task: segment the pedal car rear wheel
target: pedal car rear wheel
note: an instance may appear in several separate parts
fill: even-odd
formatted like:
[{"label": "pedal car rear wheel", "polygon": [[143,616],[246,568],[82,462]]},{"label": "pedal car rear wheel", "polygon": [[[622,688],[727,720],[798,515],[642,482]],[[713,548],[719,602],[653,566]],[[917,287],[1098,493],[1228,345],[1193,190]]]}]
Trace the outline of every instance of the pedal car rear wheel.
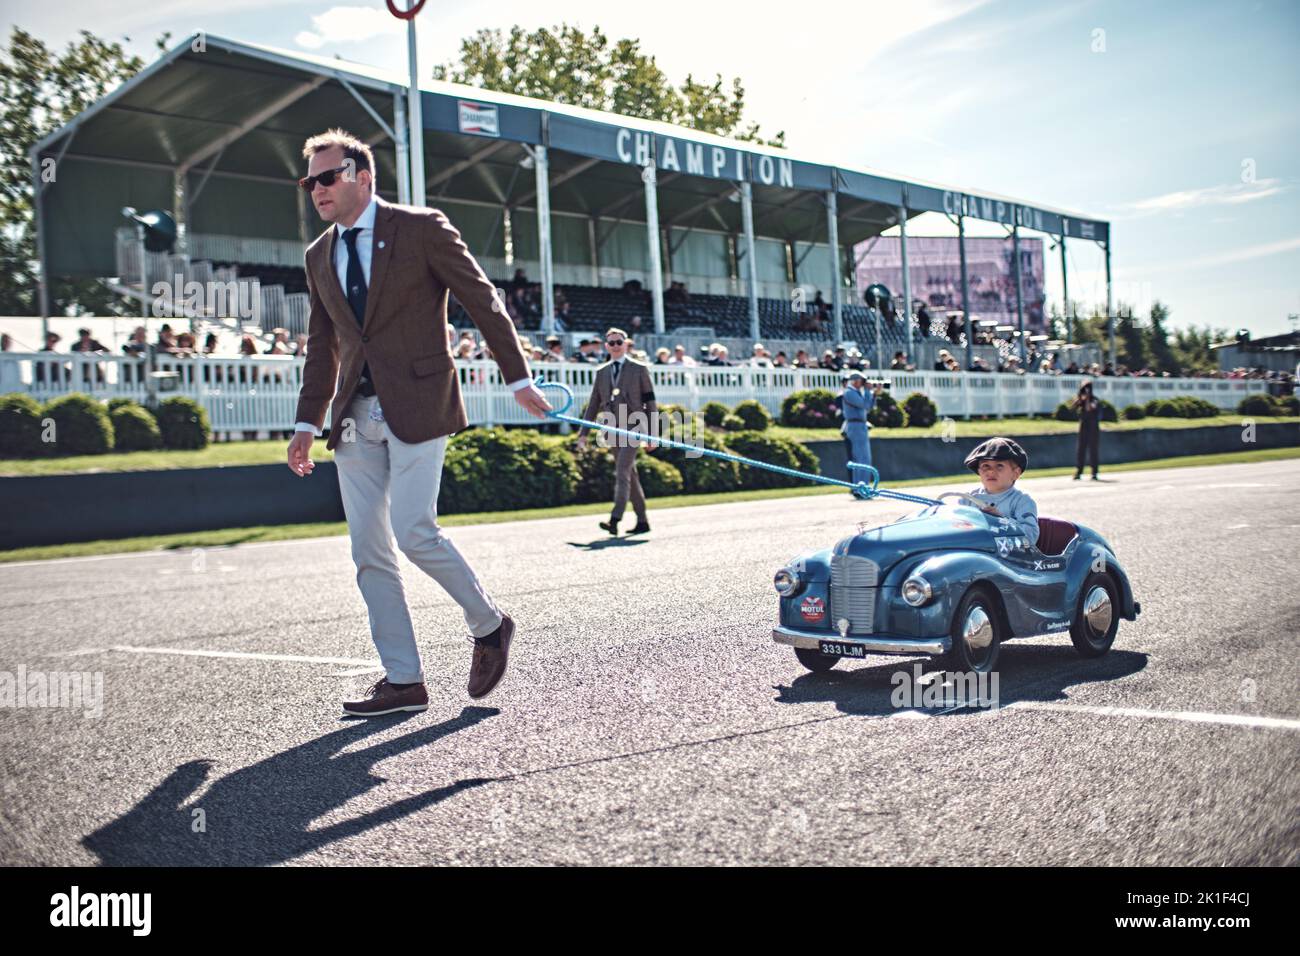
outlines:
[{"label": "pedal car rear wheel", "polygon": [[835,667],[841,658],[836,656],[823,654],[819,650],[795,647],[795,653],[797,658],[802,665],[809,670],[818,673],[826,672]]},{"label": "pedal car rear wheel", "polygon": [[1100,657],[1108,652],[1112,645],[1118,629],[1119,619],[1117,592],[1113,579],[1108,574],[1093,572],[1084,582],[1074,620],[1070,632],[1072,641],[1079,654],[1086,658]]},{"label": "pedal car rear wheel", "polygon": [[981,587],[973,587],[963,598],[954,617],[951,632],[952,648],[936,660],[944,670],[980,673],[991,673],[996,666],[1002,638],[1000,616],[994,599]]}]

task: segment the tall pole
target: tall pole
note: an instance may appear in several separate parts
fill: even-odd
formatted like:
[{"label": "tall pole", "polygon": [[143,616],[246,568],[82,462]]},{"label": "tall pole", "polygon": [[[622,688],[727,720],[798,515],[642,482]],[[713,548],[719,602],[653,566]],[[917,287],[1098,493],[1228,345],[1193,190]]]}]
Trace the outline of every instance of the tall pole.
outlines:
[{"label": "tall pole", "polygon": [[842,298],[842,281],[840,267],[840,250],[838,232],[838,207],[836,190],[832,188],[826,192],[826,200],[828,231],[828,240],[830,247],[832,294],[833,336],[836,343],[842,342],[844,337]]},{"label": "tall pole", "polygon": [[1013,224],[1012,231],[1013,257],[1013,279],[1015,283],[1015,296],[1016,306],[1020,364],[1023,370],[1027,361],[1027,354],[1022,295],[1020,253],[1018,225]]},{"label": "tall pole", "polygon": [[907,211],[905,206],[899,205],[898,211],[900,230],[900,246],[902,277],[903,316],[906,332],[906,339],[907,357],[910,362],[913,358],[913,328],[911,308],[911,287],[907,251]]},{"label": "tall pole", "polygon": [[411,175],[409,139],[410,132],[407,124],[406,103],[401,93],[394,93],[393,99],[397,181],[398,203],[412,204],[410,175]]},{"label": "tall pole", "polygon": [[410,185],[413,205],[421,207],[426,206],[424,154],[423,141],[421,96],[419,86],[419,74],[415,19],[413,15],[407,20],[408,28],[408,52],[410,76],[408,91],[408,103],[409,143],[411,176]]},{"label": "tall pole", "polygon": [[1059,244],[1062,277],[1063,297],[1062,315],[1066,324],[1067,342],[1073,345],[1073,327],[1069,311],[1068,278],[1066,243],[1066,235],[1062,233]]},{"label": "tall pole", "polygon": [[958,228],[962,311],[966,334],[966,357],[965,368],[970,371],[973,361],[973,327],[969,307],[969,290],[966,249],[964,243],[964,216],[960,215],[957,218]]},{"label": "tall pole", "polygon": [[539,144],[534,149],[536,192],[542,295],[542,328],[548,335],[555,331],[553,264],[549,191],[549,164],[548,147]]},{"label": "tall pole", "polygon": [[661,335],[665,333],[665,322],[663,290],[662,259],[660,245],[660,234],[657,204],[657,186],[656,171],[653,164],[648,164],[642,168],[642,177],[645,187],[646,222],[654,327],[655,333]]},{"label": "tall pole", "polygon": [[756,341],[760,338],[758,303],[758,279],[752,203],[752,185],[748,180],[740,182],[742,213],[742,220],[745,243],[745,255],[748,261],[750,273],[748,287],[750,329],[750,337]]},{"label": "tall pole", "polygon": [[45,184],[41,181],[39,157],[33,151],[31,159],[33,182],[34,223],[36,231],[36,239],[38,263],[38,303],[41,317],[42,333],[40,347],[44,348],[48,339],[50,310],[49,299],[48,264],[46,249],[46,232],[43,213],[43,193]]},{"label": "tall pole", "polygon": [[1111,264],[1111,253],[1108,239],[1104,246],[1105,256],[1106,291],[1108,343],[1108,360],[1111,364],[1113,371],[1115,359],[1115,333],[1113,313]]}]

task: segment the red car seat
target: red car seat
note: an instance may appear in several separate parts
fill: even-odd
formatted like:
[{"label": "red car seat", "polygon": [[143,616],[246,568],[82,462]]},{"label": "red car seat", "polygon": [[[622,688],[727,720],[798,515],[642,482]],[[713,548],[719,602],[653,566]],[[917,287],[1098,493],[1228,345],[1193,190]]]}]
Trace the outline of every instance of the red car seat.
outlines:
[{"label": "red car seat", "polygon": [[1060,555],[1077,534],[1077,527],[1070,522],[1055,518],[1039,516],[1038,521],[1040,531],[1037,547],[1045,555]]}]

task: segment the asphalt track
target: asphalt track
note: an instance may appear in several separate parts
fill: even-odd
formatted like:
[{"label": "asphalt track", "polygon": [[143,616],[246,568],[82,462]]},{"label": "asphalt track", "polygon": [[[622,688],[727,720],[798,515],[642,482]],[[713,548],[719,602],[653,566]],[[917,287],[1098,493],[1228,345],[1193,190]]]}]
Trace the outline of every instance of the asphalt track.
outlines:
[{"label": "asphalt track", "polygon": [[1007,644],[1000,663],[1000,710],[897,711],[889,675],[913,662],[881,657],[812,676],[772,640],[772,572],[797,551],[830,544],[859,521],[889,522],[907,506],[853,501],[848,494],[655,511],[648,538],[608,541],[590,516],[453,529],[450,535],[519,626],[510,673],[481,707],[465,697],[470,651],[457,610],[431,580],[404,565],[432,699],[428,713],[366,722],[339,719],[338,703],[374,680],[374,654],[344,537],[177,553],[0,565],[0,672],[99,671],[103,678],[102,716],[67,706],[0,709],[0,864],[50,864],[1290,864],[1300,863],[1300,590],[1297,586],[1300,461],[1122,473],[1102,483],[1025,479],[1042,512],[1077,520],[1107,535],[1130,574],[1144,614],[1124,624],[1109,656],[1086,662],[1063,635]]}]

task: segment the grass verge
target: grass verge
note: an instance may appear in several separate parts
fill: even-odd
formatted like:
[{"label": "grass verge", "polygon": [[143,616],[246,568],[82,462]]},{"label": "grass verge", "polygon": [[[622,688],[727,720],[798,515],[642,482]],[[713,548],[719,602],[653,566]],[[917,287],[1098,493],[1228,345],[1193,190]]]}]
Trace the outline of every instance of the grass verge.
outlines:
[{"label": "grass verge", "polygon": [[[23,548],[0,551],[0,563],[149,551],[165,551],[236,546],[240,544],[342,535],[347,533],[346,522],[317,523],[251,527]],[[1300,448],[1279,448],[1142,461],[1104,466],[1106,473],[1295,459],[1300,458]],[[818,485],[806,487],[677,496],[652,499],[654,510],[824,494],[846,494],[840,487]],[[439,521],[445,527],[587,515],[606,515],[610,506],[605,501],[548,508],[441,516]],[[930,485],[974,482],[968,473],[883,483],[881,487],[909,489]],[[1029,478],[1052,477],[1073,474],[1073,467],[1031,470]]]}]

